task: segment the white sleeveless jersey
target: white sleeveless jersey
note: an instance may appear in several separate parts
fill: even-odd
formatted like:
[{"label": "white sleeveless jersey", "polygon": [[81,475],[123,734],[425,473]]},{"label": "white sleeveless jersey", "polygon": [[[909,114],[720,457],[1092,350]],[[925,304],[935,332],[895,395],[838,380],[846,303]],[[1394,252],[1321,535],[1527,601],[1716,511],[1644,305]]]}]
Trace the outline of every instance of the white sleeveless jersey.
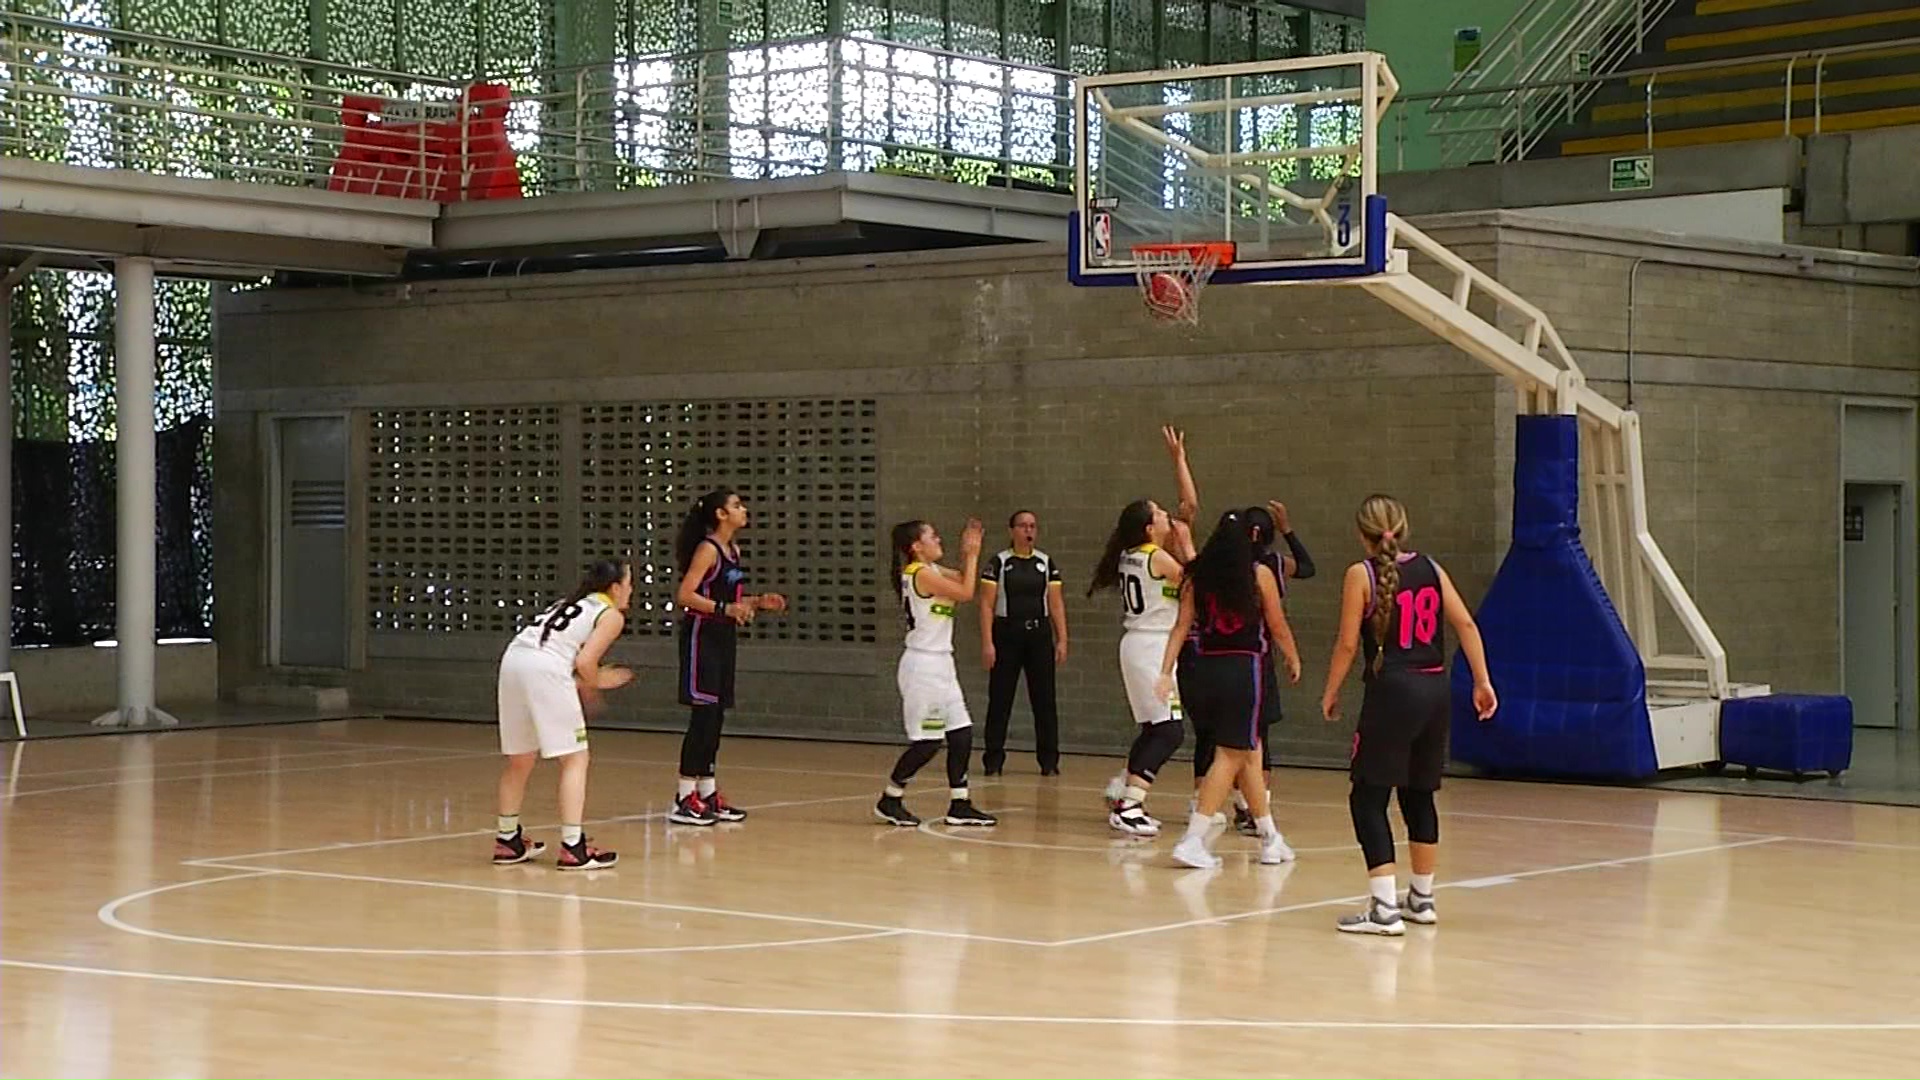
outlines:
[{"label": "white sleeveless jersey", "polygon": [[[535,649],[559,659],[571,667],[601,617],[613,608],[611,598],[597,592],[569,605],[564,600],[547,609],[535,620],[517,634],[512,642],[514,646]],[[558,614],[558,620],[548,632],[548,624]]]},{"label": "white sleeveless jersey", "polygon": [[1170,632],[1177,621],[1179,606],[1179,588],[1177,584],[1157,576],[1153,573],[1152,556],[1159,549],[1154,544],[1145,544],[1123,553],[1120,560],[1120,580],[1123,605],[1123,628],[1128,631]]},{"label": "white sleeveless jersey", "polygon": [[899,583],[907,626],[904,643],[907,649],[918,651],[951,653],[953,624],[956,608],[954,601],[943,598],[922,596],[915,586],[915,575],[925,564],[911,563],[902,570]]}]

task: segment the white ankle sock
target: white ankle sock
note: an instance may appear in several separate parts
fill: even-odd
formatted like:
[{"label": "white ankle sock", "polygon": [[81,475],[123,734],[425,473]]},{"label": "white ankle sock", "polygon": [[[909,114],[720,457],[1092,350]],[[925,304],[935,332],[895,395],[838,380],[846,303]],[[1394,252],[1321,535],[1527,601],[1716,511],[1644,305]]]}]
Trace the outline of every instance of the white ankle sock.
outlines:
[{"label": "white ankle sock", "polygon": [[677,780],[677,797],[682,800],[689,795],[694,793],[696,785],[694,780],[682,777]]},{"label": "white ankle sock", "polygon": [[520,827],[518,814],[498,814],[497,819],[497,836],[503,840],[511,840],[518,832]]},{"label": "white ankle sock", "polygon": [[713,795],[717,790],[717,780],[710,776],[697,779],[697,790],[703,799]]},{"label": "white ankle sock", "polygon": [[965,801],[969,799],[970,795],[969,789],[965,787],[955,787],[950,789],[950,799],[954,801]]},{"label": "white ankle sock", "polygon": [[1127,785],[1124,790],[1123,797],[1124,801],[1136,804],[1142,804],[1146,795],[1146,788],[1136,785]]},{"label": "white ankle sock", "polygon": [[905,793],[904,787],[890,783],[885,787],[884,792],[888,797],[897,798],[903,797]]},{"label": "white ankle sock", "polygon": [[1244,810],[1248,809],[1248,804],[1244,794],[1236,788],[1232,793],[1232,803],[1235,808],[1240,810]]},{"label": "white ankle sock", "polygon": [[1411,874],[1409,878],[1411,889],[1423,896],[1432,896],[1434,887],[1434,874]]},{"label": "white ankle sock", "polygon": [[583,842],[583,827],[579,825],[562,825],[561,830],[563,843],[569,846],[575,846]]},{"label": "white ankle sock", "polygon": [[1371,896],[1382,905],[1386,907],[1397,908],[1398,903],[1396,879],[1394,875],[1382,875],[1369,877]]},{"label": "white ankle sock", "polygon": [[1211,816],[1196,811],[1191,813],[1186,835],[1186,839],[1198,839],[1204,841],[1211,829],[1213,820]]},{"label": "white ankle sock", "polygon": [[1262,838],[1279,837],[1279,832],[1270,813],[1259,818],[1255,822],[1259,834]]}]

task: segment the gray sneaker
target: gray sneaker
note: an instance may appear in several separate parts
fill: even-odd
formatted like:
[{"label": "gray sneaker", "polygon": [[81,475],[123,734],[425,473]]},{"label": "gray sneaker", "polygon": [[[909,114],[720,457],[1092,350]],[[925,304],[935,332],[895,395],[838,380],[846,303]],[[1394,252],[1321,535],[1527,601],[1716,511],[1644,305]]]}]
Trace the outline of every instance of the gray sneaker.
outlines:
[{"label": "gray sneaker", "polygon": [[1335,926],[1342,932],[1391,936],[1404,936],[1405,924],[1400,911],[1397,907],[1387,905],[1374,898],[1369,898],[1368,906],[1361,912],[1340,917]]},{"label": "gray sneaker", "polygon": [[1438,920],[1434,894],[1422,894],[1410,888],[1405,895],[1401,907],[1403,917],[1410,922],[1426,925],[1436,924]]}]

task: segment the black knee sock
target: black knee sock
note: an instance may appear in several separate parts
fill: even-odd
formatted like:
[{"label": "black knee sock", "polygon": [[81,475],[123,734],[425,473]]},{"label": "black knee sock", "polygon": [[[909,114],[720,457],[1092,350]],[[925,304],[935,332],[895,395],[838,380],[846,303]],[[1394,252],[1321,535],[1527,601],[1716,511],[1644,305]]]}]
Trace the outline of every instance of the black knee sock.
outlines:
[{"label": "black knee sock", "polygon": [[918,771],[931,761],[943,744],[937,740],[917,740],[909,744],[900,755],[889,777],[891,785],[898,788],[904,788]]},{"label": "black knee sock", "polygon": [[1142,725],[1130,749],[1127,768],[1129,773],[1151,782],[1179,748],[1183,737],[1183,728],[1178,720],[1171,720]]},{"label": "black knee sock", "polygon": [[1439,821],[1433,792],[1401,788],[1396,792],[1410,842],[1425,844],[1437,844],[1439,840]]},{"label": "black knee sock", "polygon": [[947,756],[946,767],[950,789],[957,792],[967,790],[972,743],[972,730],[970,726],[947,732],[946,737]]},{"label": "black knee sock", "polygon": [[1387,814],[1392,789],[1355,780],[1352,785],[1349,802],[1356,838],[1361,846],[1368,870],[1395,862],[1395,851],[1391,827]]}]

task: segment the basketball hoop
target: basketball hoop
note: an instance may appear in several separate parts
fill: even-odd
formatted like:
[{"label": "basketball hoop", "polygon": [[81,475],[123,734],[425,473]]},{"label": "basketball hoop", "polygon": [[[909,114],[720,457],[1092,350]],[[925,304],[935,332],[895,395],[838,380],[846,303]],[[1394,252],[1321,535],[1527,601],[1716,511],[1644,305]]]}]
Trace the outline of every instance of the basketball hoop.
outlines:
[{"label": "basketball hoop", "polygon": [[1236,245],[1231,242],[1203,242],[1199,243],[1163,243],[1136,245],[1131,248],[1136,278],[1146,307],[1155,318],[1164,322],[1199,323],[1199,296],[1217,269],[1232,265]]}]

